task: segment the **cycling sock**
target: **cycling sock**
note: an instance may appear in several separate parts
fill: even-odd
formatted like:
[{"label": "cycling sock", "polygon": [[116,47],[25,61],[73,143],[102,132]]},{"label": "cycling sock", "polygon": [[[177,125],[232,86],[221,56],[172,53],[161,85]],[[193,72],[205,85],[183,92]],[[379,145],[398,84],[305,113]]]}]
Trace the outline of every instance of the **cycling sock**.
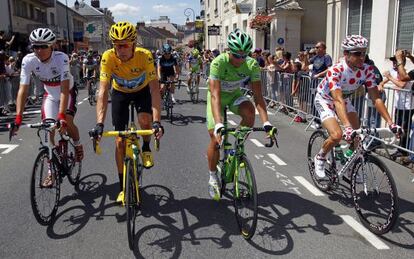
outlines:
[{"label": "cycling sock", "polygon": [[321,158],[325,158],[326,154],[323,150],[324,149],[321,149],[318,154],[319,157]]},{"label": "cycling sock", "polygon": [[149,144],[151,142],[147,141],[149,142],[145,141],[143,141],[142,150],[144,152],[150,152],[151,150]]},{"label": "cycling sock", "polygon": [[123,174],[118,174],[119,180],[120,191],[123,191]]}]

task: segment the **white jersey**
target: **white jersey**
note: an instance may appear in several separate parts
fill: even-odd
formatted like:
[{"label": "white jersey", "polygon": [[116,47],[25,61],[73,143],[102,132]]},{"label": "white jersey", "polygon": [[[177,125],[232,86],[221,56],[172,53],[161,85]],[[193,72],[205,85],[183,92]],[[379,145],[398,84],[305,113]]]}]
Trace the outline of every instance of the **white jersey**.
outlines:
[{"label": "white jersey", "polygon": [[64,53],[59,51],[53,51],[50,59],[45,63],[41,62],[34,53],[30,53],[23,58],[21,69],[20,80],[20,84],[29,85],[30,83],[31,74],[33,73],[43,84],[48,97],[54,100],[60,100],[61,88],[61,82],[66,80],[70,80],[70,90],[73,86],[73,78],[70,72],[69,60],[68,56]]}]

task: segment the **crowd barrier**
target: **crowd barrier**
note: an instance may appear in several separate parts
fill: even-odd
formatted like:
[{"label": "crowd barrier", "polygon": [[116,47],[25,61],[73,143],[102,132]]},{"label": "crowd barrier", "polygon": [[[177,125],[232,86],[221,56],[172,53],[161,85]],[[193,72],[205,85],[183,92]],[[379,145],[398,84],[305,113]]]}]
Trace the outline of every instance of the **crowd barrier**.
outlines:
[{"label": "crowd barrier", "polygon": [[[313,125],[320,126],[319,115],[314,106],[314,101],[317,87],[322,79],[316,79],[304,74],[295,78],[294,74],[283,73],[276,71],[262,70],[261,74],[262,82],[262,93],[267,101],[269,107],[275,108],[277,112],[283,112],[292,116],[291,125],[295,122],[299,115],[301,122],[307,123],[306,130]],[[385,104],[393,121],[404,129],[404,134],[397,143],[390,146],[385,147],[386,154],[390,155],[388,150],[394,148],[399,150],[408,154],[409,158],[414,162],[414,125],[412,119],[414,111],[414,92],[410,89],[398,89],[391,84],[387,84],[381,93],[381,97]],[[360,118],[361,126],[368,127],[387,127],[386,123],[376,110],[365,89],[361,86],[360,90],[355,93],[349,98],[356,110]]]}]

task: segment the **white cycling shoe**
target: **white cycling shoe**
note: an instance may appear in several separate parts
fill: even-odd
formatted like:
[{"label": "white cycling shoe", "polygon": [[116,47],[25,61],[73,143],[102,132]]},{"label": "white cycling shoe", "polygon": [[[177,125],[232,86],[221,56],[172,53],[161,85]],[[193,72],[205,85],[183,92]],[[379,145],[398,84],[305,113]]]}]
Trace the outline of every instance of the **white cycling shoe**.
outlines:
[{"label": "white cycling shoe", "polygon": [[324,178],[326,177],[325,168],[326,159],[319,156],[319,154],[318,154],[314,157],[315,173],[318,178]]}]

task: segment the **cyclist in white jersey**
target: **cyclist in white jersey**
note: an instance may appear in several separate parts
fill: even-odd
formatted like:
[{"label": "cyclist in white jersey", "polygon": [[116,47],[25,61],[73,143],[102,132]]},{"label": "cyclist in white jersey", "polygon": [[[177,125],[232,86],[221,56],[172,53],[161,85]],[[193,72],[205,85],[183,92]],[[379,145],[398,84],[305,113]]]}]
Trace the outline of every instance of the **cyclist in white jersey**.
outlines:
[{"label": "cyclist in white jersey", "polygon": [[[17,99],[16,116],[13,130],[15,135],[22,122],[22,116],[24,109],[26,100],[30,86],[30,78],[33,73],[43,84],[45,91],[41,111],[42,120],[50,118],[59,121],[61,126],[59,130],[63,132],[67,131],[69,135],[73,140],[75,145],[76,155],[79,161],[83,159],[83,148],[79,140],[79,131],[77,127],[74,123],[74,116],[76,112],[76,102],[77,90],[74,86],[73,78],[70,73],[69,60],[68,56],[64,53],[58,51],[54,51],[52,47],[56,40],[55,34],[49,28],[38,28],[31,32],[29,39],[33,49],[33,53],[28,54],[23,58],[20,79],[20,85]],[[54,143],[53,136],[50,141]]]},{"label": "cyclist in white jersey", "polygon": [[322,146],[321,151],[314,157],[316,175],[320,178],[325,178],[325,168],[326,156],[334,146],[338,144],[342,138],[343,134],[336,117],[338,117],[344,127],[345,140],[351,142],[353,130],[360,128],[360,122],[356,111],[348,97],[355,93],[361,87],[365,86],[372,101],[378,111],[388,124],[392,132],[398,136],[402,133],[401,126],[394,124],[380,96],[378,91],[373,67],[364,63],[365,58],[368,45],[368,41],[363,37],[359,35],[351,35],[346,37],[342,43],[342,48],[344,56],[342,61],[329,68],[326,76],[317,87],[317,93],[315,97],[315,106],[319,113],[323,127],[327,129],[329,136]]}]

